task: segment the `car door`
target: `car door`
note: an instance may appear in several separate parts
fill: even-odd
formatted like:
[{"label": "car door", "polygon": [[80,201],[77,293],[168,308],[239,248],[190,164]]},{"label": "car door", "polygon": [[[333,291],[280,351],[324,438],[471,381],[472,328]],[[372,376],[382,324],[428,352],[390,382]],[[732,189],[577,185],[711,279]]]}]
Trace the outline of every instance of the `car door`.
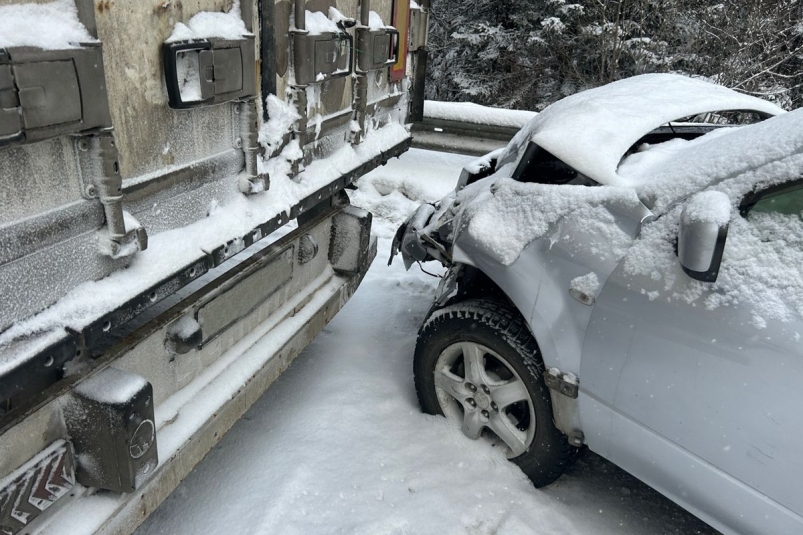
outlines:
[{"label": "car door", "polygon": [[[803,303],[796,303],[795,259],[801,254],[803,194],[799,184],[768,190],[746,198],[739,214],[732,218],[718,282],[711,284],[697,282],[684,273],[677,261],[661,261],[661,253],[638,242],[652,240],[660,233],[645,227],[640,238],[609,279],[597,299],[584,346],[580,378],[585,399],[581,399],[581,417],[589,446],[707,519],[727,519],[716,527],[744,532],[765,532],[773,524],[783,531],[799,525],[803,508],[803,464],[798,447],[803,421],[800,405],[803,379],[803,324],[797,312],[778,317],[783,308],[803,310]],[[672,218],[677,221],[678,209],[649,225],[664,225],[664,254],[672,250]]]}]

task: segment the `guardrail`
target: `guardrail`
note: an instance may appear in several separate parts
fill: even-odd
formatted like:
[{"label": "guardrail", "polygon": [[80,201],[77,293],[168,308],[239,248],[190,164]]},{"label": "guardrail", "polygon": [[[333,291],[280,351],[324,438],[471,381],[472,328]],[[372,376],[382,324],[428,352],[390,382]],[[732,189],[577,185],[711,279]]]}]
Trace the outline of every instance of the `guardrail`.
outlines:
[{"label": "guardrail", "polygon": [[469,103],[452,103],[425,101],[423,121],[414,123],[412,128],[413,140],[413,147],[438,151],[480,156],[506,145],[525,123],[538,114],[533,112],[492,108]]}]

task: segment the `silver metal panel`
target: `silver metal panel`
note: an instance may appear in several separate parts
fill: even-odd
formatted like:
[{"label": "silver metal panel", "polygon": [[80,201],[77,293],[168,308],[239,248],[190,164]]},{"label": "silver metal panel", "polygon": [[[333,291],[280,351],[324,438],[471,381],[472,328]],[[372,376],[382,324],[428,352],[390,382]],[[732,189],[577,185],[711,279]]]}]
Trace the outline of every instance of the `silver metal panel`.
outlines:
[{"label": "silver metal panel", "polygon": [[134,181],[125,181],[123,188],[125,209],[132,213],[151,235],[188,225],[205,216],[213,202],[224,203],[236,196],[240,196],[235,175],[243,168],[244,162],[242,150],[232,149],[159,176],[152,179],[148,177],[138,184]]},{"label": "silver metal panel", "polygon": [[28,217],[77,200],[81,199],[81,186],[80,173],[74,151],[72,138],[62,137],[29,145],[4,148],[0,150],[0,225],[19,219]]},{"label": "silver metal panel", "polygon": [[[646,275],[634,276],[617,267],[599,296],[587,334],[581,371],[582,387],[614,410],[721,470],[720,478],[735,478],[792,510],[803,511],[803,480],[789,475],[803,472],[795,431],[803,428],[803,417],[798,404],[803,373],[800,344],[789,333],[803,332],[803,322],[798,320],[787,323],[769,322],[764,330],[753,326],[750,305],[721,306],[712,310],[700,304],[712,293],[709,286],[693,304],[676,297],[702,285],[684,274],[677,262],[672,273],[673,287],[666,289],[664,280],[657,281]],[[738,510],[732,509],[721,514],[733,526],[740,526]],[[609,436],[611,451],[628,447],[618,437]],[[597,410],[592,407],[580,407],[586,418]],[[650,301],[650,292],[661,293]],[[674,468],[663,466],[668,475]]]},{"label": "silver metal panel", "polygon": [[203,333],[202,347],[207,344],[217,336],[253,310],[289,281],[293,275],[295,246],[290,246],[277,258],[272,262],[233,286],[224,289],[222,293],[199,308],[197,312],[197,318]]},{"label": "silver metal panel", "polygon": [[3,293],[0,311],[0,330],[16,320],[40,311],[57,300],[77,285],[88,280],[96,280],[106,276],[110,273],[127,265],[128,259],[114,260],[101,254],[98,248],[97,237],[94,231],[90,231],[59,243],[49,248],[41,249],[29,255],[4,265],[0,271],[0,288],[15,290]]}]

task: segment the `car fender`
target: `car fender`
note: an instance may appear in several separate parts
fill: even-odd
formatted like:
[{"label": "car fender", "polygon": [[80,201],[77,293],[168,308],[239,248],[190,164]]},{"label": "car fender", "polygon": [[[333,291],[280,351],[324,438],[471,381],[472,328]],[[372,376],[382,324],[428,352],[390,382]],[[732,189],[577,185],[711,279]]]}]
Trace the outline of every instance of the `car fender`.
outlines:
[{"label": "car fender", "polygon": [[[555,368],[562,374],[579,375],[585,337],[595,300],[610,275],[623,259],[621,255],[601,255],[593,247],[587,246],[594,238],[583,220],[566,217],[553,224],[544,235],[527,245],[517,259],[509,265],[502,264],[466,231],[467,225],[459,225],[452,252],[454,261],[475,267],[484,273],[509,299],[522,315],[536,340],[546,369]],[[615,220],[615,224],[633,239],[639,234],[642,224],[654,217],[644,205],[628,211],[614,206],[607,207]],[[557,427],[568,434],[580,429],[576,400],[552,390]],[[597,279],[596,290],[589,295],[577,291],[575,281],[592,275]]]}]

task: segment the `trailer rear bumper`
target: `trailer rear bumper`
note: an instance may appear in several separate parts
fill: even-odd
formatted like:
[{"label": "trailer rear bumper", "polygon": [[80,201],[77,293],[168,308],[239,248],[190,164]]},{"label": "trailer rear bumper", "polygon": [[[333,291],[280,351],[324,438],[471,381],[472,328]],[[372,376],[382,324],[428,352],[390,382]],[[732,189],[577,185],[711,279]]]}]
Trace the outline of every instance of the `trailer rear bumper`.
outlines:
[{"label": "trailer rear bumper", "polygon": [[[147,379],[152,388],[155,405],[153,415],[155,433],[153,449],[158,451],[158,465],[137,476],[136,491],[123,493],[82,486],[82,452],[77,451],[65,477],[73,486],[46,504],[46,510],[26,518],[24,533],[129,534],[174,490],[190,471],[342,308],[357,289],[376,254],[376,239],[370,236],[371,215],[351,206],[326,208],[296,230],[245,261],[241,271],[216,282],[186,297],[183,301],[121,342],[129,347],[106,367]],[[65,410],[80,387],[103,370],[95,370],[72,390],[46,404],[0,436],[0,451],[49,451],[55,447],[71,456],[76,447]],[[211,326],[224,326],[219,333],[207,332],[184,354],[166,351],[171,325],[189,314],[199,319],[207,309],[207,319],[200,322],[200,332]],[[39,455],[0,482],[8,486],[0,489],[0,528],[5,517],[14,520],[15,504],[29,502],[28,491],[20,492],[20,477],[41,472],[30,468]],[[264,298],[254,309],[247,299],[261,290]],[[238,317],[237,321],[227,325],[221,318]],[[32,442],[38,441],[48,445],[34,450]],[[32,433],[45,432],[31,441]],[[136,440],[129,438],[125,445],[130,446]],[[243,291],[256,282],[260,285]]]}]

